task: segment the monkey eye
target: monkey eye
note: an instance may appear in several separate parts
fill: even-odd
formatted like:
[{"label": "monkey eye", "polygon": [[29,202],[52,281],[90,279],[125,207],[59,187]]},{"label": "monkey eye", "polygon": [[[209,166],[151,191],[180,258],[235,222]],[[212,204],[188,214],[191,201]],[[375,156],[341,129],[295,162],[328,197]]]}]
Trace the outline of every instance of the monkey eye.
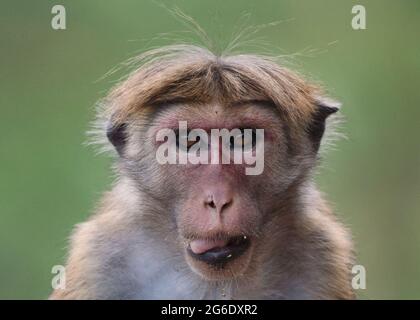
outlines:
[{"label": "monkey eye", "polygon": [[195,141],[193,140],[189,140],[188,137],[190,131],[188,130],[186,135],[181,135],[179,132],[179,130],[176,130],[175,135],[176,133],[176,143],[177,149],[186,152],[188,152],[193,145],[200,141],[200,137],[198,136]]},{"label": "monkey eye", "polygon": [[230,148],[231,150],[238,149],[245,151],[249,151],[256,147],[256,130],[254,129],[246,129],[240,128],[241,132],[240,134],[230,138]]}]

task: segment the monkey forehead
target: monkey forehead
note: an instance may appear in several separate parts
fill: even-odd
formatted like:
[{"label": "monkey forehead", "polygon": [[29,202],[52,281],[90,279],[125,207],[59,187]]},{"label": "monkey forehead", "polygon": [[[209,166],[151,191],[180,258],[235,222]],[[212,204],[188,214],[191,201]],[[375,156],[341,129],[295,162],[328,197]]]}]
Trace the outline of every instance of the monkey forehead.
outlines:
[{"label": "monkey forehead", "polygon": [[274,107],[263,102],[253,101],[246,101],[232,105],[226,106],[219,103],[199,104],[173,104],[163,106],[149,118],[152,127],[163,128],[178,128],[180,121],[186,121],[189,129],[200,128],[208,131],[214,128],[225,129],[244,128],[251,128],[272,129],[281,127],[281,118]]},{"label": "monkey forehead", "polygon": [[274,62],[270,58],[252,55],[217,56],[205,49],[195,46],[170,46],[147,52],[136,59],[140,65],[128,78],[116,86],[105,100],[109,110],[116,121],[123,121],[132,115],[152,110],[151,106],[161,106],[168,102],[177,101],[181,102],[190,101],[205,103],[216,100],[225,104],[231,104],[245,99],[269,101],[287,116],[291,122],[306,122],[311,116],[315,109],[315,96],[319,92],[318,88],[309,84],[296,74]]}]

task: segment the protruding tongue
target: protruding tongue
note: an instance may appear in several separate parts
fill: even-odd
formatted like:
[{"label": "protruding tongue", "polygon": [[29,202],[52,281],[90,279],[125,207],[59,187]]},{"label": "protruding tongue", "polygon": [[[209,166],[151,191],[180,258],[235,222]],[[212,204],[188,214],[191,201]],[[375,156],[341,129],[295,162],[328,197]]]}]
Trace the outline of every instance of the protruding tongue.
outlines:
[{"label": "protruding tongue", "polygon": [[228,241],[226,240],[206,240],[198,239],[190,242],[190,247],[193,253],[197,254],[201,254],[215,248],[220,248],[226,246]]}]

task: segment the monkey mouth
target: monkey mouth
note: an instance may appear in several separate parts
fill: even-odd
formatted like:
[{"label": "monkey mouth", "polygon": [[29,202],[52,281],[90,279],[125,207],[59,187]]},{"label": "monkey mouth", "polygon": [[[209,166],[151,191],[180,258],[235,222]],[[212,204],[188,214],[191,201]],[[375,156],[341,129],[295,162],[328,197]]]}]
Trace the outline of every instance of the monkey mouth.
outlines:
[{"label": "monkey mouth", "polygon": [[227,238],[225,239],[196,239],[191,241],[187,249],[189,255],[195,259],[206,263],[215,267],[223,267],[227,263],[237,258],[246,252],[250,245],[249,237],[242,235]]}]

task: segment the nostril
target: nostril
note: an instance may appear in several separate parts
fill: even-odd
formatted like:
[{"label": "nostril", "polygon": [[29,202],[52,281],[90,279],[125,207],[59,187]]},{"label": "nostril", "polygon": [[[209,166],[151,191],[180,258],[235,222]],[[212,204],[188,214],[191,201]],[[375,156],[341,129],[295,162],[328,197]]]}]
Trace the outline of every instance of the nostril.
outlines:
[{"label": "nostril", "polygon": [[232,203],[232,201],[228,201],[230,202],[226,202],[226,203],[222,205],[220,212],[221,210],[221,212],[227,209]]},{"label": "nostril", "polygon": [[208,206],[214,209],[216,208],[216,203],[215,205],[214,201],[210,201],[208,204]]},{"label": "nostril", "polygon": [[211,194],[204,202],[204,205],[209,207],[213,209],[217,208],[216,207],[216,203],[214,202],[214,198]]}]

